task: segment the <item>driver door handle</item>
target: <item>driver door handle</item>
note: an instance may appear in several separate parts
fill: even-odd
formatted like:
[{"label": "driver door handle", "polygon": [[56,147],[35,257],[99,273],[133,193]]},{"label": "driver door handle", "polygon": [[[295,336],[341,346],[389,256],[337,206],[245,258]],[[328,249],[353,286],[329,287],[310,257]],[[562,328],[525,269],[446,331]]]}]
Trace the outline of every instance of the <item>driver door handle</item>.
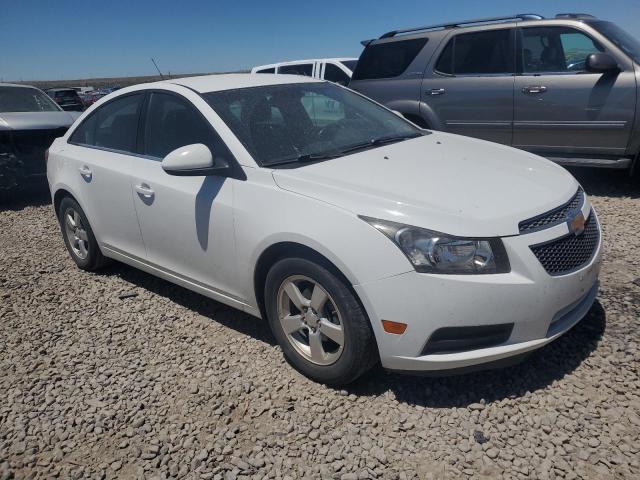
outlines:
[{"label": "driver door handle", "polygon": [[141,183],[134,186],[134,188],[138,194],[148,198],[153,197],[155,192],[154,191],[150,186],[145,183]]},{"label": "driver door handle", "polygon": [[432,88],[434,89],[429,89],[424,93],[426,93],[433,96],[437,95],[441,95],[445,93],[447,91],[443,88]]},{"label": "driver door handle", "polygon": [[522,88],[522,92],[526,94],[533,94],[544,93],[548,90],[546,86],[526,86]]}]

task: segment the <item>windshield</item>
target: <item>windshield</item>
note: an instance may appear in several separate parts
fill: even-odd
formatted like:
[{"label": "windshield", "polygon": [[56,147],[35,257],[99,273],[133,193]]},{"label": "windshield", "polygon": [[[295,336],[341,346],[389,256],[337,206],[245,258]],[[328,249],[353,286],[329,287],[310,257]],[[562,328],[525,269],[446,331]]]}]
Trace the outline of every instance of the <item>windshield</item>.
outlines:
[{"label": "windshield", "polygon": [[203,96],[239,139],[260,165],[267,166],[315,161],[337,157],[359,150],[375,147],[384,143],[412,138],[423,134],[420,130],[391,112],[355,93],[330,83],[322,82],[263,86],[208,93]]},{"label": "windshield", "polygon": [[350,70],[353,72],[355,69],[357,62],[357,60],[341,60],[343,61],[339,61]]},{"label": "windshield", "polygon": [[8,113],[9,112],[41,112],[60,111],[60,108],[46,95],[37,89],[24,87],[6,87],[0,86],[0,112]]},{"label": "windshield", "polygon": [[605,21],[595,21],[589,23],[636,62],[640,64],[640,41],[613,23]]}]

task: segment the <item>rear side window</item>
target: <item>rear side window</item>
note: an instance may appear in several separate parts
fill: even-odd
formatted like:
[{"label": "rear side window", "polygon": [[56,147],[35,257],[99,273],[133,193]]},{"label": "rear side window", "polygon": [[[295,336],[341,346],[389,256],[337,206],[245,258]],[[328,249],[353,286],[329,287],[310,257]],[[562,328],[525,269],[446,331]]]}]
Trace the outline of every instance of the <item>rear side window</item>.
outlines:
[{"label": "rear side window", "polygon": [[309,63],[304,63],[306,64],[283,65],[278,68],[278,74],[288,74],[308,76],[311,77],[313,69],[313,64]]},{"label": "rear side window", "polygon": [[213,150],[211,128],[205,120],[190,103],[174,95],[154,92],[151,96],[146,117],[144,137],[144,154],[162,159],[172,151],[183,146],[200,143],[207,145]]},{"label": "rear side window", "polygon": [[274,74],[275,72],[275,67],[270,67],[272,68],[267,68],[259,70],[258,71],[257,69],[255,73],[263,73]]},{"label": "rear side window", "polygon": [[335,65],[331,63],[326,63],[325,67],[324,78],[326,80],[344,85],[347,85],[349,81],[349,77],[342,69]]},{"label": "rear side window", "polygon": [[514,58],[511,39],[511,30],[495,30],[457,35],[450,40],[437,61],[435,70],[440,73],[456,75],[510,74],[514,72]]},{"label": "rear side window", "polygon": [[74,131],[70,138],[70,143],[92,146],[126,152],[135,152],[137,135],[138,121],[140,109],[144,95],[139,93],[122,97],[107,103],[96,110]]},{"label": "rear side window", "polygon": [[402,74],[412,62],[428,41],[428,38],[422,38],[394,41],[385,43],[373,44],[366,47],[357,63],[352,79],[357,80],[385,78],[391,78],[396,77]]}]

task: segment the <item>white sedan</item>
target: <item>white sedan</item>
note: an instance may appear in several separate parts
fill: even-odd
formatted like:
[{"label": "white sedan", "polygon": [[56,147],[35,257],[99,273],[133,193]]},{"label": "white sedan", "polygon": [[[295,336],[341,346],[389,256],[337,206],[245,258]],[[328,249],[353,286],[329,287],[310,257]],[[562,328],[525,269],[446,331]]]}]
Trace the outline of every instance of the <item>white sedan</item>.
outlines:
[{"label": "white sedan", "polygon": [[258,317],[266,318],[289,363],[314,380],[335,385],[351,382],[380,361],[384,368],[407,371],[459,370],[491,366],[516,359],[562,335],[586,314],[597,295],[601,250],[600,225],[589,200],[574,178],[561,167],[531,154],[480,140],[422,130],[375,102],[336,84],[296,76],[221,75],[171,80],[121,89],[90,107],[66,134],[52,144],[48,158],[48,179],[64,240],[72,258],[81,269],[96,270],[110,258],[124,262]]}]

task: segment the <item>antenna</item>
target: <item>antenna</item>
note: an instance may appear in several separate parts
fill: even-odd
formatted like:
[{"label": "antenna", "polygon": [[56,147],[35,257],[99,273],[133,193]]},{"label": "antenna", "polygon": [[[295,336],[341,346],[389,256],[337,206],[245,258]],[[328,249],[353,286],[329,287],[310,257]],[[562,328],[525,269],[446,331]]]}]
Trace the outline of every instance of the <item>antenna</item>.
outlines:
[{"label": "antenna", "polygon": [[164,80],[164,78],[158,66],[153,57],[151,57],[151,60],[159,74],[162,80]]}]

